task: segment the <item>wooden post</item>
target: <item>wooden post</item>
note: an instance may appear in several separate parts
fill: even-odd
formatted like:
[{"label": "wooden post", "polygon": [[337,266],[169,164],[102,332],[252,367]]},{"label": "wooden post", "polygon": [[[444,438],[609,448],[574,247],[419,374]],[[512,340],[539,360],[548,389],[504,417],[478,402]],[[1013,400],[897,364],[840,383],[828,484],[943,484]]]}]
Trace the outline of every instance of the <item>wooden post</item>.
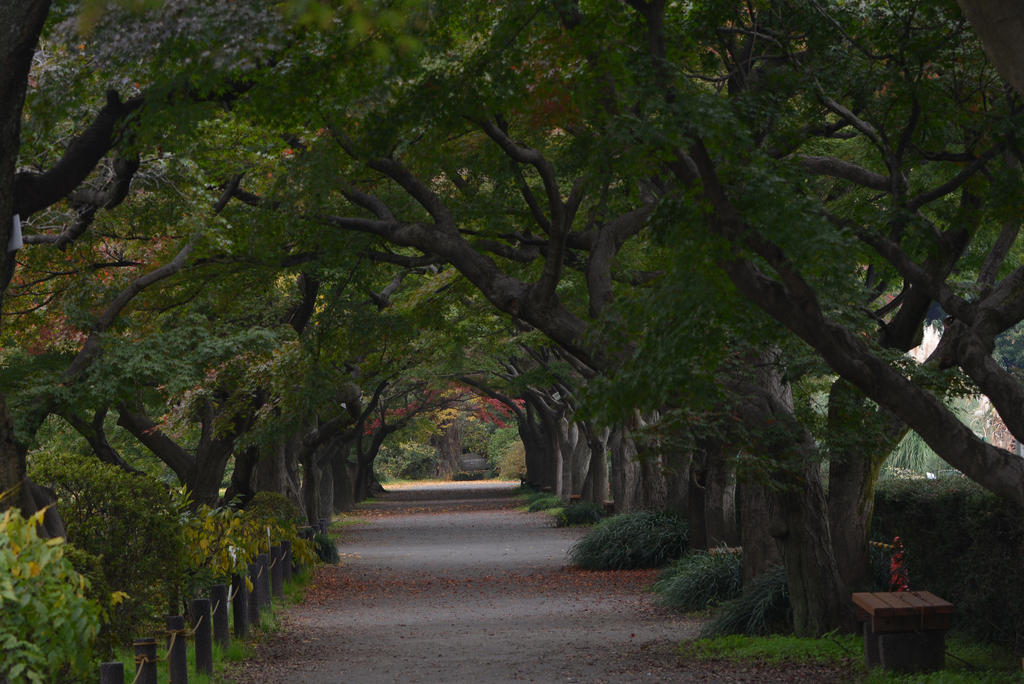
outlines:
[{"label": "wooden post", "polygon": [[262,553],[257,556],[257,561],[260,567],[258,578],[259,582],[258,587],[258,595],[261,608],[269,607],[271,604],[271,585],[269,555],[268,553]]},{"label": "wooden post", "polygon": [[244,577],[238,574],[232,574],[232,589],[233,593],[232,604],[232,609],[234,625],[234,631],[236,638],[241,639],[247,637],[249,620],[248,619],[247,590]]},{"label": "wooden post", "polygon": [[187,633],[185,627],[186,623],[184,616],[166,616],[166,623],[168,634],[169,649],[168,662],[169,684],[187,684],[188,679],[187,666]]},{"label": "wooden post", "polygon": [[293,562],[292,553],[292,546],[290,540],[283,540],[281,544],[283,582],[287,583],[291,581],[292,577]]},{"label": "wooden post", "polygon": [[275,598],[283,598],[283,553],[280,545],[271,546],[270,553],[270,574],[272,593]]},{"label": "wooden post", "polygon": [[205,598],[195,599],[191,602],[192,623],[194,635],[195,672],[212,675],[213,671],[211,608],[211,601]]},{"label": "wooden post", "polygon": [[320,534],[327,536],[328,532],[329,522],[328,518],[319,518],[318,523],[319,530]]},{"label": "wooden post", "polygon": [[258,585],[259,565],[257,561],[248,564],[248,569],[249,579],[253,588],[247,597],[248,615],[248,619],[249,623],[252,628],[257,628],[260,623],[260,611],[261,605],[258,599]]},{"label": "wooden post", "polygon": [[210,587],[210,602],[212,606],[212,624],[213,640],[223,648],[227,648],[230,643],[228,612],[228,589],[226,585],[218,584]]},{"label": "wooden post", "polygon": [[155,638],[151,637],[135,639],[133,645],[136,667],[136,671],[135,684],[157,684],[157,646]]},{"label": "wooden post", "polygon": [[120,662],[108,662],[100,664],[100,684],[124,684],[124,665]]}]

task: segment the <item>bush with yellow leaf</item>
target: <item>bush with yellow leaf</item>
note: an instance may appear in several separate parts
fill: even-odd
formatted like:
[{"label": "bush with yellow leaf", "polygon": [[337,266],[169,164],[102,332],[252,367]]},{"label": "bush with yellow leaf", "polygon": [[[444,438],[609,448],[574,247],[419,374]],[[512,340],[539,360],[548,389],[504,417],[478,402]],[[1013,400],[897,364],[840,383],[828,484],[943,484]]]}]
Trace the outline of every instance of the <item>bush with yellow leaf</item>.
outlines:
[{"label": "bush with yellow leaf", "polygon": [[[195,593],[214,583],[227,581],[233,573],[246,574],[248,565],[260,553],[267,552],[270,546],[287,539],[292,542],[293,555],[302,564],[312,564],[316,558],[308,541],[299,538],[294,517],[282,511],[280,505],[254,505],[242,511],[229,507],[211,508],[204,505],[187,516],[184,530],[190,575],[189,593]],[[265,503],[268,497],[278,497],[287,501],[285,497],[262,492],[256,496]]]},{"label": "bush with yellow leaf", "polygon": [[42,513],[24,519],[15,509],[9,509],[0,520],[0,681],[46,683],[87,677],[94,653],[93,644],[100,629],[100,607],[86,597],[87,582],[64,556],[64,539],[41,539],[36,532]]}]

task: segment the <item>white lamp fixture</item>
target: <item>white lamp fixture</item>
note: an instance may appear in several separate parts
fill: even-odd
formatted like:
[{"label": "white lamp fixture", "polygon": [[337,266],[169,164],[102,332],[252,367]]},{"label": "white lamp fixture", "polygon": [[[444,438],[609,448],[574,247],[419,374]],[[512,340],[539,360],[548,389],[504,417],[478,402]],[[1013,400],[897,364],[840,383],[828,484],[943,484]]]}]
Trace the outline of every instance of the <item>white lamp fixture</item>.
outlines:
[{"label": "white lamp fixture", "polygon": [[8,252],[15,252],[19,250],[24,246],[20,216],[19,214],[14,214],[12,228],[9,238],[8,248]]}]

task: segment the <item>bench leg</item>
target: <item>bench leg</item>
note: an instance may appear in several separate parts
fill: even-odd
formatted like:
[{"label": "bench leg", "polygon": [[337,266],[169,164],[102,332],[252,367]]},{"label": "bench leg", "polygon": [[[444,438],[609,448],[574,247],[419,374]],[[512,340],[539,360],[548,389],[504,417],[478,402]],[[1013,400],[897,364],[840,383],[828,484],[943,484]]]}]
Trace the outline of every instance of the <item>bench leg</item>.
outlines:
[{"label": "bench leg", "polygon": [[866,668],[871,669],[880,666],[881,662],[879,655],[878,636],[872,631],[870,621],[866,621],[863,625],[864,647]]},{"label": "bench leg", "polygon": [[921,672],[942,669],[944,661],[945,630],[930,630],[926,631],[884,634],[876,634],[879,663],[883,669],[904,672]]}]

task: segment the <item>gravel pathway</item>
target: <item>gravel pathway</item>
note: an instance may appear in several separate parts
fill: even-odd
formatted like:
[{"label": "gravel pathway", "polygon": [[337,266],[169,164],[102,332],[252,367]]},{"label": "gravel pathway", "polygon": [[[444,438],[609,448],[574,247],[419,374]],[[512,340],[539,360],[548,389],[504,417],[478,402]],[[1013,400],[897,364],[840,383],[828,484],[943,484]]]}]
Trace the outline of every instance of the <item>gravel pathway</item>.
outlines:
[{"label": "gravel pathway", "polygon": [[365,522],[345,527],[338,547],[344,558],[339,566],[321,569],[305,603],[282,612],[283,631],[260,643],[255,659],[231,673],[237,683],[303,682],[314,683],[354,682],[665,682],[687,680],[672,652],[676,643],[695,634],[698,622],[655,607],[643,588],[653,580],[653,571],[584,572],[565,567],[567,550],[584,530],[554,528],[548,514],[519,512],[514,486],[477,483],[452,484],[396,489],[356,512]]}]

